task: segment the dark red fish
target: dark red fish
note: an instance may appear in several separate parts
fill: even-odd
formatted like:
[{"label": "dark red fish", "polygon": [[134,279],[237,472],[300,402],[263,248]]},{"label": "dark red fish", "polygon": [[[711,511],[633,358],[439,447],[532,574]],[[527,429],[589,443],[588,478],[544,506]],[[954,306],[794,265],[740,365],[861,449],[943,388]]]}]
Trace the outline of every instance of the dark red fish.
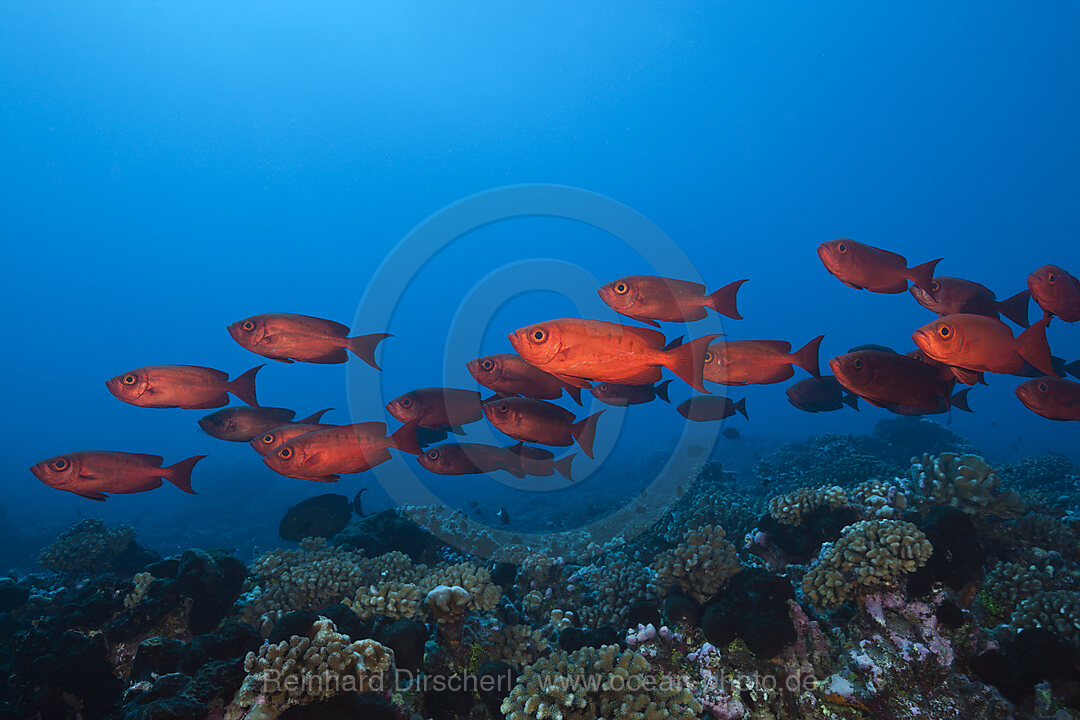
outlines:
[{"label": "dark red fish", "polygon": [[[283,408],[259,407],[247,407],[238,406],[225,408],[198,419],[199,426],[208,434],[218,439],[236,442],[249,442],[267,430],[291,423],[296,412]],[[330,408],[321,410],[297,422],[306,425],[317,424],[324,413],[328,412]]]},{"label": "dark red fish", "polygon": [[907,353],[907,356],[939,368],[945,381],[956,381],[966,385],[986,384],[984,377],[984,373],[977,371],[945,364],[933,359],[920,349],[916,349]]},{"label": "dark red fish", "polygon": [[278,447],[292,439],[313,431],[339,427],[331,424],[297,422],[284,425],[266,430],[258,436],[250,440],[251,447],[262,456],[268,455],[276,451]]},{"label": "dark red fish", "polygon": [[505,397],[518,395],[538,399],[558,399],[564,391],[572,397],[577,404],[581,405],[580,388],[570,385],[531,365],[519,356],[514,354],[495,354],[471,360],[466,365],[469,372],[479,384]]},{"label": "dark red fish", "polygon": [[476,391],[450,388],[421,388],[404,394],[387,403],[386,410],[394,417],[403,423],[411,423],[423,428],[450,429],[455,432],[464,433],[461,426],[479,420],[483,416],[480,393]]},{"label": "dark red fish", "polygon": [[829,364],[837,380],[843,387],[874,405],[904,415],[917,415],[943,413],[954,407],[969,411],[966,400],[967,389],[952,395],[954,381],[945,377],[940,368],[903,355],[875,350],[865,350],[834,357]]},{"label": "dark red fish", "polygon": [[839,239],[822,243],[817,250],[820,259],[829,272],[850,287],[874,292],[895,294],[907,291],[909,279],[921,288],[929,288],[936,265],[941,261],[940,257],[909,269],[907,259],[898,254],[848,239]]},{"label": "dark red fish", "polygon": [[1003,315],[1016,324],[1025,328],[1029,326],[1028,307],[1031,294],[1029,290],[1025,290],[1003,301],[998,301],[995,293],[988,288],[975,282],[953,277],[937,276],[932,279],[928,288],[924,289],[917,285],[912,285],[909,290],[913,297],[923,306],[941,316],[956,314],[976,314],[996,318]]},{"label": "dark red fish", "polygon": [[488,420],[500,431],[518,440],[552,446],[569,446],[576,441],[589,458],[593,457],[592,448],[597,420],[604,409],[577,422],[573,413],[547,401],[518,397],[498,399],[484,404],[483,411]]},{"label": "dark red fish", "polygon": [[1032,411],[1048,419],[1060,421],[1080,421],[1080,384],[1069,380],[1048,376],[1024,382],[1016,388],[1016,394],[1023,404]]},{"label": "dark red fish", "polygon": [[280,445],[274,453],[262,456],[264,463],[274,471],[284,476],[320,482],[334,482],[343,474],[351,474],[363,472],[390,459],[390,448],[414,454],[419,453],[415,435],[415,426],[406,425],[388,437],[385,422],[366,422],[312,431],[291,439]]},{"label": "dark red fish", "polygon": [[1058,266],[1046,265],[1028,275],[1027,284],[1032,296],[1046,315],[1052,315],[1070,323],[1080,321],[1080,280]]},{"label": "dark red fish", "polygon": [[254,316],[232,323],[227,329],[232,338],[242,346],[252,352],[274,360],[289,363],[296,361],[313,363],[334,364],[347,362],[349,350],[376,369],[375,352],[379,343],[390,335],[386,333],[378,333],[349,337],[350,328],[334,321],[303,315],[287,313],[267,313]]},{"label": "dark red fish", "polygon": [[720,336],[709,335],[669,349],[663,335],[656,330],[629,327],[604,321],[581,319],[557,319],[520,329],[508,336],[512,346],[526,361],[570,384],[580,387],[591,387],[591,382],[642,385],[660,381],[663,368],[667,368],[700,392],[708,393],[702,382],[702,372],[708,344]]},{"label": "dark red fish", "polygon": [[521,458],[506,448],[483,444],[471,443],[445,443],[427,450],[417,458],[420,465],[431,472],[446,475],[486,474],[501,470],[509,472],[517,477],[524,477],[521,467]]},{"label": "dark red fish", "polygon": [[845,404],[858,411],[858,396],[845,390],[833,375],[806,378],[788,387],[785,392],[789,401],[795,408],[812,413],[841,410]]},{"label": "dark red fish", "polygon": [[1000,320],[979,315],[959,314],[941,318],[916,331],[912,336],[916,346],[932,359],[945,364],[977,371],[1010,374],[1021,372],[1028,361],[1045,375],[1057,375],[1045,333],[1050,318],[1040,320],[1014,338],[1011,330]]},{"label": "dark red fish", "polygon": [[123,401],[141,407],[166,408],[205,409],[221,407],[228,404],[230,392],[248,405],[257,406],[255,377],[262,365],[253,368],[231,381],[227,373],[207,367],[184,365],[156,365],[138,368],[114,377],[105,383],[112,394]]},{"label": "dark red fish", "polygon": [[528,476],[548,477],[557,472],[569,481],[574,482],[571,472],[572,463],[576,454],[572,453],[556,460],[553,452],[544,448],[523,445],[520,441],[518,444],[506,449],[518,456],[522,472]]},{"label": "dark red fish", "polygon": [[672,380],[668,379],[655,384],[639,385],[630,385],[602,382],[595,385],[590,392],[600,401],[613,406],[625,406],[648,403],[657,398],[669,403],[668,388]]},{"label": "dark red fish", "polygon": [[748,340],[740,341],[722,341],[711,344],[706,358],[703,376],[705,380],[733,386],[752,384],[770,384],[785,381],[794,375],[793,366],[797,365],[814,376],[819,376],[818,357],[819,348],[824,336],[818,336],[793,353],[789,341]]},{"label": "dark red fish", "polygon": [[748,420],[745,397],[733,402],[729,398],[722,396],[693,396],[680,404],[676,409],[680,414],[689,420],[695,422],[708,422],[720,420],[733,416],[737,412],[741,413]]},{"label": "dark red fish", "polygon": [[737,309],[737,292],[746,279],[735,281],[708,295],[705,286],[699,283],[647,275],[633,275],[603,285],[598,292],[603,301],[616,312],[644,323],[659,327],[658,321],[671,322],[689,322],[706,318],[706,307],[733,319],[743,319]]},{"label": "dark red fish", "polygon": [[205,455],[194,456],[163,468],[163,457],[155,455],[108,451],[77,451],[38,462],[29,469],[44,484],[57,489],[69,491],[89,499],[103,501],[107,498],[107,493],[120,494],[136,493],[156,489],[162,485],[162,479],[167,480],[186,493],[195,494],[191,484],[191,472],[194,467]]}]

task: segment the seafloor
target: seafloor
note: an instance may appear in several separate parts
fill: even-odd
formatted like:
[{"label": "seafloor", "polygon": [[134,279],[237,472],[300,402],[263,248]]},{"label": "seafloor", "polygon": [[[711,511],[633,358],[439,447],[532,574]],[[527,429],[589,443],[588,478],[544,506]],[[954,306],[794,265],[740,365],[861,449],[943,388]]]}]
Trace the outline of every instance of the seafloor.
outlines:
[{"label": "seafloor", "polygon": [[262,554],[249,566],[225,551],[192,548],[168,558],[141,547],[132,528],[84,520],[39,553],[41,571],[0,580],[0,659],[7,682],[0,686],[0,718],[113,720],[473,718],[543,719],[773,718],[1080,718],[1080,604],[1076,469],[1064,455],[1045,455],[991,467],[962,439],[935,423],[906,419],[883,421],[870,436],[827,435],[780,447],[759,461],[751,478],[738,478],[707,462],[687,482],[675,507],[645,531],[598,545],[582,532],[552,534],[546,546],[504,545],[484,559],[443,543],[448,532],[473,532],[473,547],[485,545],[484,533],[463,528],[460,516],[418,507],[351,517],[348,500],[332,495],[314,502],[313,518],[292,518],[320,536]]}]

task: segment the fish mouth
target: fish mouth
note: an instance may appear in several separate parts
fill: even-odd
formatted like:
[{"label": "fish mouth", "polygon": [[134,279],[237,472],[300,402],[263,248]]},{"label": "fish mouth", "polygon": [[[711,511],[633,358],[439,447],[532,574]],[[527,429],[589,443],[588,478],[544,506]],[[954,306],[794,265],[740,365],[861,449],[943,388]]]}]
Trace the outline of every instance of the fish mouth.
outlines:
[{"label": "fish mouth", "polygon": [[508,335],[508,339],[511,345],[516,352],[521,355],[520,331],[514,331]]},{"label": "fish mouth", "polygon": [[923,329],[915,331],[912,335],[913,343],[928,356],[933,359],[938,360],[936,356],[932,351],[932,347],[930,342],[931,334],[927,331]]}]

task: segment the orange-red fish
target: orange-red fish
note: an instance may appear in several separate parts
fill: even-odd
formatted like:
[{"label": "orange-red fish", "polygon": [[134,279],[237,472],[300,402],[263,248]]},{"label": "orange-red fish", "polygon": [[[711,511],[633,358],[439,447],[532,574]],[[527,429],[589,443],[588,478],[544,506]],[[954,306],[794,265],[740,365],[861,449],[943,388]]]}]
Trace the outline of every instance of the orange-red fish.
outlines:
[{"label": "orange-red fish", "polygon": [[1016,324],[1025,328],[1029,326],[1028,309],[1031,293],[1027,289],[1000,302],[992,290],[976,282],[953,277],[937,276],[931,280],[927,289],[913,284],[909,290],[913,297],[923,306],[941,316],[956,314],[975,314],[998,318],[1001,314]]},{"label": "orange-red fish", "polygon": [[1050,318],[1040,320],[1014,338],[1010,329],[1001,320],[973,314],[958,314],[941,318],[916,331],[912,336],[916,346],[931,358],[945,364],[977,371],[1010,374],[1021,372],[1027,361],[1045,375],[1057,375],[1045,333]]},{"label": "orange-red fish", "polygon": [[[218,439],[235,442],[248,442],[267,430],[291,423],[296,412],[283,408],[237,406],[222,409],[199,419],[198,424],[207,434]],[[323,409],[299,421],[300,424],[317,424],[322,415],[330,410]]]},{"label": "orange-red fish", "polygon": [[934,269],[941,259],[937,259],[909,268],[906,258],[898,254],[848,239],[838,239],[823,243],[817,248],[818,255],[827,270],[849,287],[868,290],[872,292],[896,294],[907,291],[909,279],[923,289],[930,287]]},{"label": "orange-red fish", "polygon": [[137,493],[155,489],[162,485],[162,479],[167,480],[186,493],[195,494],[191,484],[191,472],[194,467],[205,455],[194,456],[163,468],[163,457],[155,455],[108,451],[77,451],[38,462],[29,469],[42,482],[51,487],[72,492],[88,499],[104,501],[108,493],[119,494]]},{"label": "orange-red fish", "polygon": [[815,338],[795,352],[791,352],[791,344],[786,341],[749,340],[739,341],[720,341],[710,345],[706,356],[703,376],[705,380],[733,386],[752,384],[770,384],[785,381],[794,375],[793,366],[799,366],[814,376],[819,376],[818,356],[819,348],[824,335]]},{"label": "orange-red fish", "polygon": [[520,329],[508,336],[512,346],[526,361],[570,384],[580,387],[591,387],[592,381],[638,385],[654,383],[661,379],[662,368],[667,368],[700,392],[708,392],[701,381],[707,346],[719,335],[709,335],[676,347],[667,348],[664,336],[656,330],[630,327],[604,321],[581,319],[557,319]]},{"label": "orange-red fish", "polygon": [[184,365],[156,365],[138,368],[105,381],[109,391],[120,400],[139,407],[162,408],[206,409],[227,406],[230,392],[248,405],[257,406],[255,376],[263,366],[256,366],[231,381],[227,373],[207,367]]},{"label": "orange-red fish", "polygon": [[1070,323],[1080,321],[1080,280],[1058,266],[1046,265],[1028,275],[1027,284],[1032,296],[1046,315],[1052,315]]},{"label": "orange-red fish", "polygon": [[955,380],[941,372],[940,368],[901,354],[876,350],[861,350],[832,358],[829,364],[837,380],[843,387],[874,405],[902,415],[917,415],[943,413],[954,407],[969,411],[966,400],[967,389],[952,395]]},{"label": "orange-red fish", "polygon": [[480,393],[476,391],[450,388],[421,388],[406,393],[392,400],[385,406],[387,411],[398,420],[404,423],[411,423],[423,428],[450,429],[455,432],[464,433],[461,426],[479,420],[483,416]]},{"label": "orange-red fish", "polygon": [[947,381],[956,381],[966,385],[986,384],[983,372],[953,366],[942,363],[930,357],[921,349],[916,349],[905,354],[909,357],[939,368],[943,378]]},{"label": "orange-red fish", "polygon": [[707,295],[705,286],[699,283],[647,275],[632,275],[610,282],[599,288],[598,293],[603,301],[617,313],[659,328],[658,321],[671,322],[689,322],[706,318],[706,307],[733,319],[743,319],[737,309],[737,291],[747,279],[735,281]]},{"label": "orange-red fish", "polygon": [[520,356],[513,354],[495,354],[471,360],[466,365],[469,372],[479,384],[504,397],[519,395],[539,399],[558,399],[564,391],[573,398],[577,404],[581,405],[580,388],[568,384],[524,361]]},{"label": "orange-red fish", "polygon": [[677,407],[677,411],[688,420],[695,422],[708,422],[720,420],[733,416],[736,412],[740,413],[748,420],[745,402],[745,397],[733,402],[729,398],[722,396],[693,396],[683,402]]},{"label": "orange-red fish", "polygon": [[366,422],[318,430],[303,434],[280,445],[274,453],[262,456],[264,463],[276,472],[284,476],[320,482],[334,482],[343,474],[351,474],[363,472],[390,459],[390,448],[414,454],[419,453],[415,435],[415,426],[406,425],[388,437],[385,422]]},{"label": "orange-red fish", "polygon": [[547,401],[518,397],[498,399],[484,404],[483,411],[488,420],[500,431],[518,440],[553,446],[569,446],[576,441],[589,458],[593,457],[593,445],[596,423],[604,409],[576,422],[574,413]]},{"label": "orange-red fish", "polygon": [[602,382],[595,385],[591,391],[595,398],[609,405],[622,407],[650,402],[657,398],[669,403],[668,388],[672,380],[668,379],[658,383],[642,385],[631,385]]},{"label": "orange-red fish", "polygon": [[1016,394],[1023,404],[1032,411],[1048,419],[1060,421],[1080,421],[1080,384],[1069,380],[1048,376],[1024,382],[1016,388]]},{"label": "orange-red fish", "polygon": [[445,443],[434,447],[430,448],[418,457],[420,465],[431,472],[446,475],[484,474],[502,470],[509,472],[517,477],[524,477],[522,470],[520,457],[506,448],[476,443]]},{"label": "orange-red fish", "polygon": [[350,328],[334,321],[303,315],[287,313],[267,313],[249,317],[231,324],[227,328],[229,333],[236,342],[250,351],[271,359],[287,363],[297,361],[313,363],[334,364],[347,362],[349,350],[373,367],[379,369],[375,359],[375,352],[379,343],[390,335],[386,333],[378,333],[349,337]]},{"label": "orange-red fish", "polygon": [[339,426],[330,424],[297,422],[280,426],[266,430],[258,436],[250,440],[249,444],[258,454],[264,456],[275,452],[279,446],[292,439],[313,431],[331,428]]},{"label": "orange-red fish", "polygon": [[858,396],[853,393],[846,391],[833,375],[806,378],[788,387],[785,392],[790,403],[795,407],[806,412],[813,413],[840,410],[845,404],[858,411]]}]

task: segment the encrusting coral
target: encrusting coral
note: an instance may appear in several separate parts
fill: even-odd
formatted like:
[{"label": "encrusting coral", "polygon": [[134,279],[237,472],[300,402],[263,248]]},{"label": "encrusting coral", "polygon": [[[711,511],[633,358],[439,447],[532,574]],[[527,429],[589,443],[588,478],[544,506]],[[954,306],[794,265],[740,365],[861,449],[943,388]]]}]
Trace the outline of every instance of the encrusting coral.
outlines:
[{"label": "encrusting coral", "polygon": [[741,569],[735,546],[725,538],[725,531],[719,526],[706,525],[686,532],[681,543],[674,548],[659,555],[653,564],[658,585],[664,592],[676,585],[697,601],[703,602],[712,597],[729,578]]},{"label": "encrusting coral", "polygon": [[803,488],[787,494],[775,497],[769,502],[769,512],[773,519],[782,524],[789,525],[800,525],[804,516],[809,513],[820,508],[836,508],[845,505],[848,501],[847,493],[840,486],[825,486],[816,488]]},{"label": "encrusting coral", "polygon": [[921,459],[913,457],[909,475],[909,485],[920,501],[926,504],[951,506],[973,515],[1002,518],[1017,518],[1023,511],[1024,505],[1015,491],[1001,489],[1000,477],[981,456],[970,454],[943,453],[937,456],[923,455]]},{"label": "encrusting coral", "polygon": [[914,571],[926,563],[932,553],[932,547],[925,534],[910,522],[883,519],[862,521],[846,527],[835,544],[824,548],[818,561],[803,577],[802,590],[814,606],[825,609],[838,607],[853,595],[864,589],[889,587],[906,574]]},{"label": "encrusting coral", "polygon": [[74,573],[102,568],[110,563],[129,547],[135,538],[135,530],[127,525],[107,526],[99,519],[86,519],[79,522],[65,532],[51,545],[41,551],[37,560],[39,566],[44,569],[64,573]]}]

